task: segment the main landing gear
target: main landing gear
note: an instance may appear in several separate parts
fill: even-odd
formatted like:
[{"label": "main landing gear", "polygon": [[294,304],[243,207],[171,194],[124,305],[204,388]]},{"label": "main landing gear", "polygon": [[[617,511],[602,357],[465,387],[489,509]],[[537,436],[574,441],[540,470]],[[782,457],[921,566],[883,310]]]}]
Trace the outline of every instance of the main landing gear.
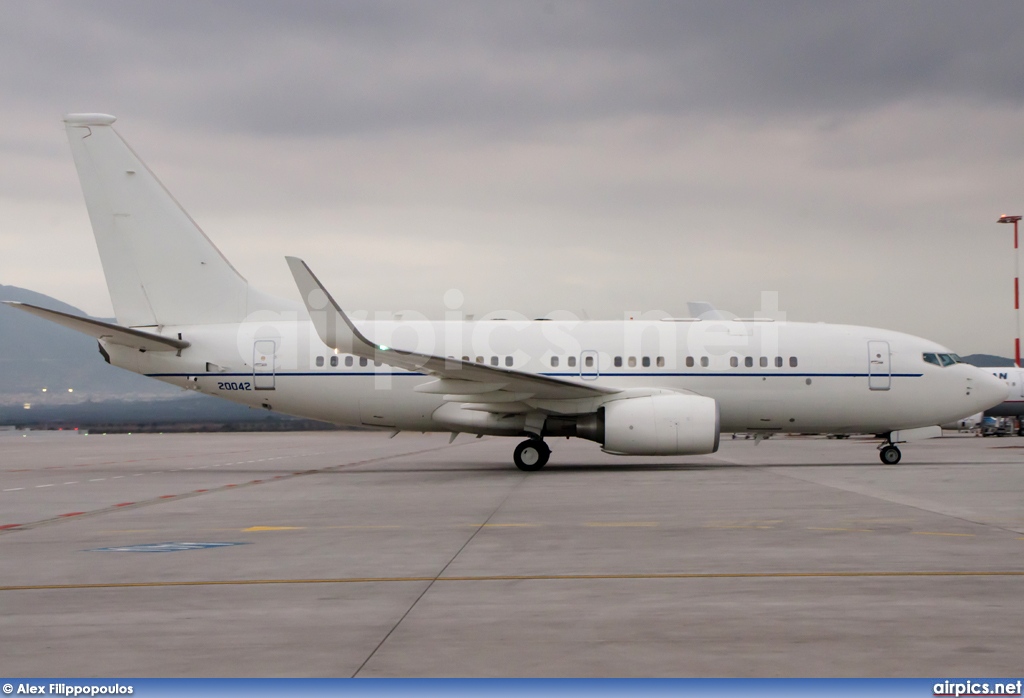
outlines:
[{"label": "main landing gear", "polygon": [[894,465],[899,463],[901,459],[901,452],[896,445],[889,443],[887,444],[883,444],[879,449],[879,455],[882,463],[888,465]]},{"label": "main landing gear", "polygon": [[515,448],[514,455],[514,460],[515,464],[520,470],[529,472],[541,470],[548,461],[551,451],[544,441],[539,438],[531,438],[521,443]]}]

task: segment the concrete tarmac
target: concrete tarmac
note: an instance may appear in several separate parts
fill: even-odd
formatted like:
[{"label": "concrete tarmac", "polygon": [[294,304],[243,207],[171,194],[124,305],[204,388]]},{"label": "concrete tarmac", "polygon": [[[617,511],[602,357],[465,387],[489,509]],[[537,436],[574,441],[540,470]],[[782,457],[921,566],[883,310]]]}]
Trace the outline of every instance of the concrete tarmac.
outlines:
[{"label": "concrete tarmac", "polygon": [[270,434],[116,435],[0,431],[0,677],[305,676],[1021,676],[1024,639],[1024,439],[955,437],[905,445],[902,464],[883,466],[872,441],[793,437],[762,442],[726,439],[713,456],[677,458],[609,457],[588,441],[552,440],[553,458],[542,472],[523,474],[510,463],[515,440],[432,435],[337,432]]}]

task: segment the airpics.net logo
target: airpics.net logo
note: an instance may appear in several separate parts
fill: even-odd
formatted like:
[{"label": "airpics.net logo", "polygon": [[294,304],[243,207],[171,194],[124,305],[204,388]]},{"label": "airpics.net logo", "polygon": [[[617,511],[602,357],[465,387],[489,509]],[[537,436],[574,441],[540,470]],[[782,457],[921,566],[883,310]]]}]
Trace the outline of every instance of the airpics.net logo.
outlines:
[{"label": "airpics.net logo", "polygon": [[933,696],[960,698],[969,698],[977,696],[1021,696],[1023,680],[998,682],[960,681],[951,681],[947,680],[933,685]]}]

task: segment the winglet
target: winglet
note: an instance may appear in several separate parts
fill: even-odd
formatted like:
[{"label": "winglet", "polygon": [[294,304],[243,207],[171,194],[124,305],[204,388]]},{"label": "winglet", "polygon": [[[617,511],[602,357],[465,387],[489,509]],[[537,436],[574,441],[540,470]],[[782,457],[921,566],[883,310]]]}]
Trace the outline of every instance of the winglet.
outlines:
[{"label": "winglet", "polygon": [[355,326],[303,260],[293,257],[285,257],[318,335],[327,346],[346,353],[373,358],[377,350],[387,350],[370,341]]},{"label": "winglet", "polygon": [[[508,368],[473,363],[452,357],[438,356],[375,344],[361,333],[303,261],[293,257],[285,257],[320,340],[330,347],[342,352],[368,358],[386,365],[421,374],[431,375],[440,380],[424,384],[434,389],[455,388],[457,383],[470,388],[464,394],[472,394],[473,399],[507,388],[516,393],[526,393],[546,399],[566,399],[591,398],[619,392],[619,389],[590,384],[581,384],[561,379]],[[507,412],[509,403],[501,402],[501,412]]]}]

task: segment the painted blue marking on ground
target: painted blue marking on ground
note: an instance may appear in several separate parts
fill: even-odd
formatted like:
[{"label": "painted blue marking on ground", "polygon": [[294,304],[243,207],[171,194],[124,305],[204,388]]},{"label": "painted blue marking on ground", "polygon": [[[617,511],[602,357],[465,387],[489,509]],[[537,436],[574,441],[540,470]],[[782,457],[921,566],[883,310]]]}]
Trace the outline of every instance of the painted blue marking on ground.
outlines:
[{"label": "painted blue marking on ground", "polygon": [[99,548],[86,550],[86,552],[134,552],[155,553],[172,552],[242,545],[249,544],[246,542],[166,542],[162,543],[155,543],[116,547]]}]

